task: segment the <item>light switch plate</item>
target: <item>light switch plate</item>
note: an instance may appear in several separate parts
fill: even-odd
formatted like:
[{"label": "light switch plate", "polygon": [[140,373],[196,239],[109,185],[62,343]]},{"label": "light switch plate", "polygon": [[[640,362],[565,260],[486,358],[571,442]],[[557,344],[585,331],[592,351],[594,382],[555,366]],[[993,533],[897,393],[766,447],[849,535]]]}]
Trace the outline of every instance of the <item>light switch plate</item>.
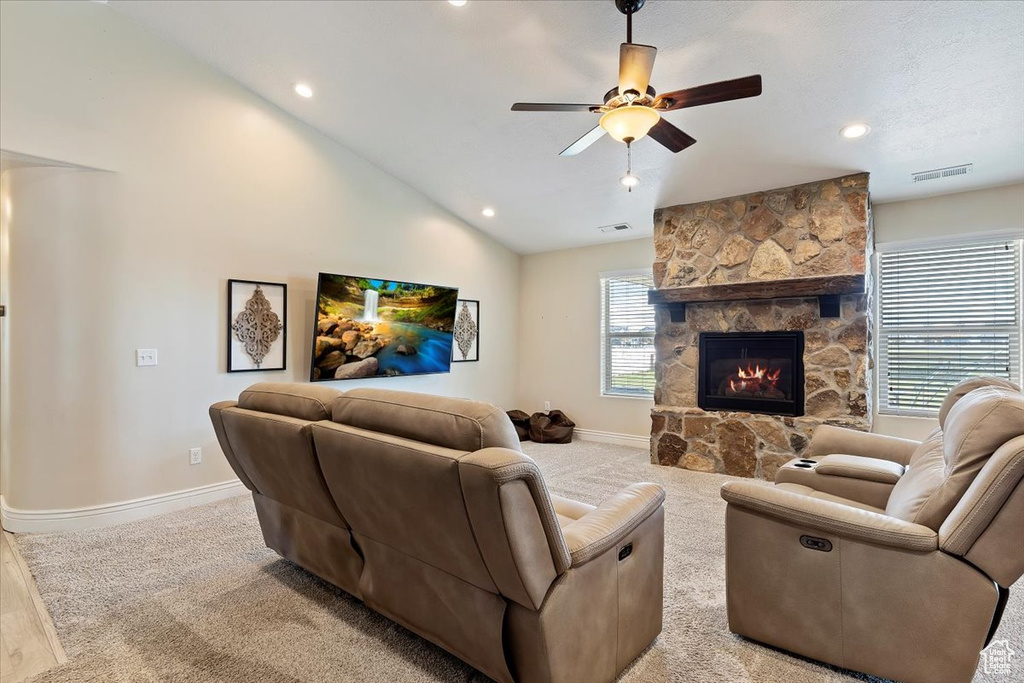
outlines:
[{"label": "light switch plate", "polygon": [[137,367],[152,366],[157,366],[157,349],[136,349],[136,363]]}]

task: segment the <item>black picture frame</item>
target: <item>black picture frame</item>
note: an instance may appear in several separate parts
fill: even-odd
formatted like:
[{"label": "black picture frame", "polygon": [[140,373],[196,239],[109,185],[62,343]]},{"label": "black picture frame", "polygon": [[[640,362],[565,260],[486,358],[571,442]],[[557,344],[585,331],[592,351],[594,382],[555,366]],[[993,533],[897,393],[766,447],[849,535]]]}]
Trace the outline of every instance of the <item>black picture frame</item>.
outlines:
[{"label": "black picture frame", "polygon": [[469,299],[458,299],[456,303],[456,322],[463,303],[471,304],[473,312],[472,314],[476,330],[474,339],[471,350],[471,357],[460,358],[461,353],[458,347],[457,340],[453,339],[452,352],[452,363],[479,362],[480,328],[480,301]]},{"label": "black picture frame", "polygon": [[[287,285],[283,283],[269,282],[240,279],[227,279],[226,357],[226,369],[228,373],[282,371],[287,369]],[[236,288],[240,286],[247,287],[256,285],[265,291],[269,289],[274,291],[276,299],[276,290],[280,291],[281,310],[279,316],[281,327],[279,338],[272,342],[271,349],[280,341],[280,362],[269,366],[262,363],[257,367],[244,367],[255,363],[244,353],[238,354],[234,352],[238,343],[232,327],[236,314]],[[248,362],[241,361],[244,357]]]}]

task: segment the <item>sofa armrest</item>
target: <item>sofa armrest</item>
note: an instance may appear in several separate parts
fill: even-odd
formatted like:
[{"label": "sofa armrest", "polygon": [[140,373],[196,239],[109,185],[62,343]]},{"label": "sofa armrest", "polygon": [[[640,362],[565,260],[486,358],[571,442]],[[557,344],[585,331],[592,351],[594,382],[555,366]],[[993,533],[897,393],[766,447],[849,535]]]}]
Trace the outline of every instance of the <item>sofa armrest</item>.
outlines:
[{"label": "sofa armrest", "polygon": [[905,466],[890,460],[877,458],[844,454],[831,454],[821,457],[815,468],[816,472],[821,475],[857,479],[891,485],[895,485],[905,473]]},{"label": "sofa armrest", "polygon": [[805,453],[805,457],[813,457],[832,454],[846,454],[887,460],[903,465],[908,465],[911,456],[920,444],[916,441],[827,425],[820,425],[815,431]]},{"label": "sofa armrest", "polygon": [[783,522],[872,544],[917,551],[932,551],[938,548],[938,534],[930,528],[888,516],[817,498],[813,498],[768,485],[739,481],[723,483],[721,495],[730,504]]},{"label": "sofa armrest", "polygon": [[625,488],[564,528],[563,533],[571,555],[571,566],[579,566],[589,561],[620,542],[661,506],[665,499],[664,489],[656,483],[636,483]]}]

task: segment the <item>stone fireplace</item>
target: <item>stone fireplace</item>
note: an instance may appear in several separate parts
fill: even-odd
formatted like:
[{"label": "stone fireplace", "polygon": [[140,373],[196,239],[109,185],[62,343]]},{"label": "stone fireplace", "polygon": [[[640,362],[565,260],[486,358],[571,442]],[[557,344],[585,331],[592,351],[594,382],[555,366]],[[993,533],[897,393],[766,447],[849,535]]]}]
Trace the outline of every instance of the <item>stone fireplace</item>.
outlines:
[{"label": "stone fireplace", "polygon": [[655,287],[649,298],[656,307],[656,404],[652,414],[652,462],[689,469],[771,479],[779,465],[801,454],[818,424],[833,424],[865,430],[870,429],[870,296],[867,266],[872,242],[867,173],[708,202],[659,209],[655,214]]}]

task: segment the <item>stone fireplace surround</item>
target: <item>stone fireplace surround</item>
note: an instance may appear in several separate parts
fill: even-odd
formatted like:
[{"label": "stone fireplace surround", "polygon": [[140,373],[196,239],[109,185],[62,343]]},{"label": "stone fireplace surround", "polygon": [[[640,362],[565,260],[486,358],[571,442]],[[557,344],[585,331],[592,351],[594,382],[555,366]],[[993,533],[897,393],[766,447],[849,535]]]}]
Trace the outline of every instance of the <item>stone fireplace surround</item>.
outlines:
[{"label": "stone fireplace surround", "polygon": [[[656,385],[651,437],[652,463],[771,480],[780,465],[802,453],[818,424],[833,424],[864,430],[870,429],[870,291],[857,291],[839,296],[838,317],[822,317],[816,294],[833,294],[854,276],[866,277],[872,242],[867,174],[856,175],[707,202],[659,209],[655,214],[655,290],[650,298],[656,303]],[[800,417],[703,410],[697,407],[698,336],[700,332],[776,331],[801,329],[804,333],[805,415]],[[663,302],[685,300],[685,320],[672,306]],[[722,300],[700,301],[709,293],[732,292]],[[791,289],[801,293],[792,299],[785,296]],[[823,291],[808,290],[809,283]]]}]

